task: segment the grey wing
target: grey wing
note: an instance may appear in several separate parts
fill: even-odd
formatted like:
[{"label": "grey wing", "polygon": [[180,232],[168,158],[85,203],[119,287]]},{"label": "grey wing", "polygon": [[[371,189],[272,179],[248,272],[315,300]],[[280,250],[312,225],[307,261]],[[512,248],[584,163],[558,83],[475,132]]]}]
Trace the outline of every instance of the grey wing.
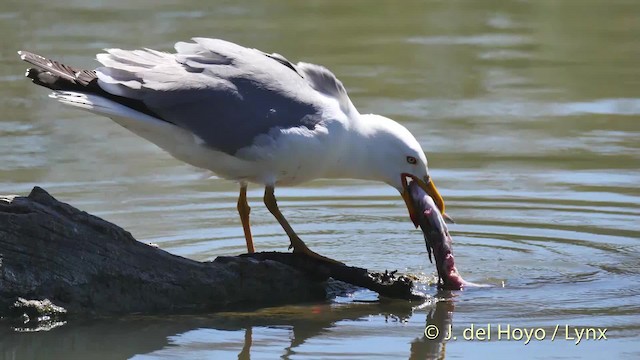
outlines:
[{"label": "grey wing", "polygon": [[277,54],[269,55],[257,50],[243,47],[223,40],[194,38],[195,43],[176,43],[177,54],[170,54],[147,49],[131,51],[110,48],[107,53],[98,55],[98,59],[104,66],[96,70],[100,87],[111,94],[142,101],[148,108],[164,120],[191,131],[211,147],[232,155],[242,148],[250,145],[257,136],[270,133],[274,128],[306,127],[312,129],[323,120],[319,114],[322,110],[321,91],[306,77],[313,77],[303,68],[299,69]]},{"label": "grey wing", "polygon": [[357,112],[348,95],[341,81],[336,78],[335,75],[326,68],[322,66],[308,63],[300,62],[296,65],[296,70],[306,79],[315,90],[326,95],[334,98],[338,101],[340,108],[345,114],[349,115]]},{"label": "grey wing", "polygon": [[277,53],[268,54],[267,52],[262,54],[275,60],[288,67],[297,73],[308,82],[311,87],[324,95],[332,97],[337,100],[342,111],[348,115],[356,111],[349,97],[345,88],[342,83],[333,73],[323,66],[304,62],[300,62],[295,65],[290,62],[284,57]]}]

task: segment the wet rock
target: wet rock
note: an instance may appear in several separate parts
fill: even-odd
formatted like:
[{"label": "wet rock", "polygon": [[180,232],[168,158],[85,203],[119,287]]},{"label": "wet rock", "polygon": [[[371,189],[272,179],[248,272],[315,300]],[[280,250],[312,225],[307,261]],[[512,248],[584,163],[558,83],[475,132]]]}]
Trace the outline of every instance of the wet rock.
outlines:
[{"label": "wet rock", "polygon": [[14,324],[14,330],[21,332],[28,332],[50,330],[54,328],[65,324],[67,310],[54,304],[49,299],[39,300],[27,300],[23,298],[18,298],[9,310],[9,317]]},{"label": "wet rock", "polygon": [[273,305],[326,299],[326,294],[323,282],[289,266],[273,260],[260,260],[249,257],[226,257],[207,262],[199,262],[174,255],[155,247],[136,241],[130,233],[111,223],[58,201],[41,188],[35,187],[27,197],[5,196],[0,198],[0,317],[15,316],[17,299],[50,300],[49,304],[62,307],[70,314],[87,315],[173,313],[197,312]]}]

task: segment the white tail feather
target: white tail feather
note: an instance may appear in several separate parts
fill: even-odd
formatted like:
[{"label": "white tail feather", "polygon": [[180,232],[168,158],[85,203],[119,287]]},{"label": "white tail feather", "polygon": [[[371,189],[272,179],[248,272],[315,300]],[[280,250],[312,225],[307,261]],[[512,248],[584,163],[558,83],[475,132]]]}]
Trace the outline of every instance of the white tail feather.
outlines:
[{"label": "white tail feather", "polygon": [[166,123],[165,122],[154,117],[145,114],[100,96],[86,93],[67,91],[55,91],[48,96],[59,101],[64,104],[81,108],[101,115],[105,115],[109,117],[126,117],[138,120],[138,121]]},{"label": "white tail feather", "polygon": [[215,166],[246,166],[252,168],[253,164],[246,163],[223,153],[214,150],[205,145],[204,141],[191,132],[170,123],[149,115],[140,112],[100,96],[86,93],[66,91],[56,91],[49,95],[64,104],[84,109],[110,118],[120,125],[138,135],[150,141],[171,154],[178,159],[203,169],[211,169]]},{"label": "white tail feather", "polygon": [[109,117],[120,125],[140,136],[152,142],[171,153],[175,153],[176,148],[188,144],[199,146],[197,137],[190,132],[155,117],[145,114],[133,109],[100,96],[86,93],[65,91],[57,91],[48,95],[64,104],[84,109],[97,114]]}]

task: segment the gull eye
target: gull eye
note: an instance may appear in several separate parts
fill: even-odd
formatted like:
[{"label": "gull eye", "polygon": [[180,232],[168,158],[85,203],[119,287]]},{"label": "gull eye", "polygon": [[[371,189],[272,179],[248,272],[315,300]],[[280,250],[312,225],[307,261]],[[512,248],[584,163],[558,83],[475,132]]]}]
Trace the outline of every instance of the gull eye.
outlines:
[{"label": "gull eye", "polygon": [[406,159],[408,163],[414,165],[412,164],[417,164],[417,159],[415,157],[411,156],[407,156]]}]

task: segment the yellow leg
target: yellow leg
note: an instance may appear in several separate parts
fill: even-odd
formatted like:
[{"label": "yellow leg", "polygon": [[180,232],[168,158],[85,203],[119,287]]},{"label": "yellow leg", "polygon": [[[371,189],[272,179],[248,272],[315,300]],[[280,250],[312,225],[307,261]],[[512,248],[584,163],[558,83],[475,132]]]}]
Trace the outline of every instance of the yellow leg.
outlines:
[{"label": "yellow leg", "polygon": [[246,243],[248,253],[254,253],[255,251],[251,231],[249,217],[250,211],[251,209],[247,201],[246,195],[247,189],[247,184],[241,184],[240,192],[238,200],[237,207],[243,227]]},{"label": "yellow leg", "polygon": [[338,264],[344,264],[342,263],[318,254],[310,250],[303,241],[299,238],[281,212],[278,207],[276,199],[274,195],[274,186],[268,186],[265,188],[264,201],[267,208],[278,221],[290,239],[290,248],[293,248],[293,252],[299,252],[322,261]]}]

